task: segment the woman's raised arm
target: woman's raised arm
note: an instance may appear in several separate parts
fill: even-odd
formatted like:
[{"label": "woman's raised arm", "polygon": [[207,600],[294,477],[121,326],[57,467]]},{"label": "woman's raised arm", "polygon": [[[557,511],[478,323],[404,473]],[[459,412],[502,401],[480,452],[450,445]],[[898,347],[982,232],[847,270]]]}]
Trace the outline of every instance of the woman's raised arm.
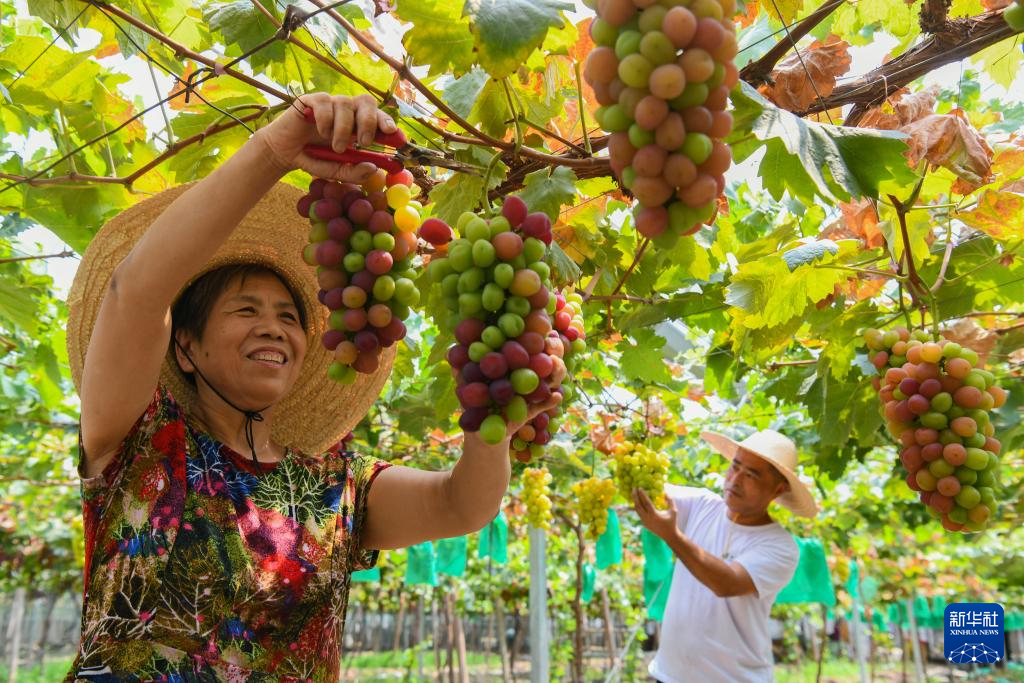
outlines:
[{"label": "woman's raised arm", "polygon": [[[375,102],[369,95],[347,98],[318,93],[304,96],[256,134],[216,170],[176,199],[154,222],[126,258],[116,268],[100,308],[86,354],[81,389],[82,408],[81,417],[84,475],[95,476],[108,464],[125,436],[151,399],[169,343],[171,325],[170,306],[184,285],[202,268],[248,212],[286,172],[299,167],[319,177],[358,182],[366,179],[375,169],[370,163],[350,166],[314,159],[303,153],[304,144],[329,142],[338,152],[347,148],[355,131],[360,143],[371,142],[379,125],[386,133],[395,131],[394,121],[379,111]],[[302,108],[312,107],[317,125],[307,124]]]}]

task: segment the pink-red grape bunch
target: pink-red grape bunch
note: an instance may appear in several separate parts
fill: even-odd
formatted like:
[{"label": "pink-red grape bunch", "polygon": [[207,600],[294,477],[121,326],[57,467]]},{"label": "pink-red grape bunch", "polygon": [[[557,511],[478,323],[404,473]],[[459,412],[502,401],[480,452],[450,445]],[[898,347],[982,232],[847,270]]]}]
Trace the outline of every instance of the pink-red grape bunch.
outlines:
[{"label": "pink-red grape bunch", "polygon": [[910,331],[902,327],[887,331],[868,329],[863,332],[870,361],[880,373],[873,381],[890,434],[901,442],[900,461],[906,472],[906,484],[919,494],[929,513],[939,519],[947,530],[973,532],[983,530],[996,513],[1000,445],[989,412],[1004,405],[1007,396],[992,373],[980,367],[978,353],[950,340],[933,341],[925,331]]},{"label": "pink-red grape bunch", "polygon": [[413,198],[413,176],[406,170],[391,175],[379,170],[365,184],[361,185],[313,179],[306,194],[298,202],[297,211],[311,220],[309,243],[303,253],[304,261],[317,268],[320,302],[330,310],[329,327],[320,340],[335,355],[328,372],[330,378],[346,384],[354,381],[358,373],[372,373],[378,368],[382,351],[406,336],[405,320],[421,296],[416,284],[413,260],[419,247],[416,232],[421,223],[419,213],[422,208]]},{"label": "pink-red grape bunch", "polygon": [[652,0],[598,0],[590,32],[596,46],[587,57],[584,74],[600,106],[595,114],[598,124],[611,134],[608,141],[611,166],[623,186],[630,190],[639,203],[634,210],[637,229],[660,245],[670,245],[681,235],[692,234],[715,215],[717,198],[725,188],[724,174],[732,162],[731,151],[723,140],[732,128],[732,116],[726,109],[729,91],[739,80],[734,60],[738,49],[734,22],[735,0],[690,0],[686,2],[656,2]]}]

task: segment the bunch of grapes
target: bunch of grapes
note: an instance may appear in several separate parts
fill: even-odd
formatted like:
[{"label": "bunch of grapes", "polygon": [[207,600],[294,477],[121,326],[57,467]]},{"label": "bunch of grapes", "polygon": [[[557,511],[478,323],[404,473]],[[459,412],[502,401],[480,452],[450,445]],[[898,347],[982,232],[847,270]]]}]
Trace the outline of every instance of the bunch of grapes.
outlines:
[{"label": "bunch of grapes", "polygon": [[655,451],[640,443],[626,441],[616,445],[613,451],[613,473],[619,493],[628,501],[632,499],[633,490],[640,487],[658,508],[665,508],[664,489],[670,462],[667,456]]},{"label": "bunch of grapes", "polygon": [[322,344],[335,355],[328,372],[332,379],[346,384],[354,381],[357,373],[372,373],[378,368],[381,350],[403,339],[406,334],[405,320],[421,296],[414,282],[413,261],[418,245],[416,231],[420,226],[419,203],[412,200],[412,175],[406,170],[392,175],[380,170],[362,185],[333,182],[318,178],[310,183],[309,192],[298,201],[297,209],[300,215],[308,216],[312,224],[303,257],[308,264],[318,266],[319,301],[330,310],[329,328],[322,337]]},{"label": "bunch of grapes", "polygon": [[659,3],[648,0],[600,0],[597,4],[597,18],[591,25],[591,34],[596,46],[586,61],[585,76],[601,106],[594,114],[600,126],[611,133],[608,144],[612,169],[639,202],[634,210],[637,229],[660,245],[669,246],[680,236],[694,233],[715,214],[717,197],[724,189],[724,175],[732,160],[729,147],[723,141],[732,128],[732,116],[726,109],[729,91],[738,81],[738,71],[733,61],[738,49],[734,22],[735,0],[692,0],[688,2]]},{"label": "bunch of grapes", "polygon": [[949,340],[935,342],[923,331],[909,332],[905,327],[888,331],[868,329],[863,335],[868,347],[870,359],[881,375],[873,377],[873,385],[878,392],[888,431],[903,444],[899,459],[907,472],[906,484],[919,494],[930,514],[940,519],[948,531],[981,531],[995,514],[1000,444],[995,437],[989,411],[1004,405],[1007,392],[998,386],[992,373],[978,367],[978,353]]},{"label": "bunch of grapes", "polygon": [[1016,32],[1024,32],[1024,0],[1017,0],[1004,10],[1003,17],[1009,27]]},{"label": "bunch of grapes", "polygon": [[[545,341],[545,351],[551,356],[561,359],[566,371],[552,378],[552,390],[562,391],[564,401],[571,400],[574,391],[570,384],[562,384],[566,375],[573,372],[577,358],[585,349],[582,309],[582,297],[574,292],[567,295],[560,292],[555,294],[555,308],[553,326]],[[520,462],[528,462],[541,451],[543,447],[557,431],[558,424],[553,415],[546,413],[540,413],[518,430],[511,444],[511,451]]]},{"label": "bunch of grapes", "polygon": [[607,524],[607,511],[615,495],[615,484],[610,480],[592,477],[576,482],[572,485],[571,489],[577,500],[579,520],[580,524],[587,528],[586,534],[590,538],[596,539],[605,532]]},{"label": "bunch of grapes", "polygon": [[[431,281],[438,287],[451,317],[445,322],[453,328],[456,342],[448,351],[447,360],[457,374],[457,396],[464,410],[459,422],[464,432],[479,432],[487,443],[496,444],[505,438],[508,422],[525,422],[529,405],[546,402],[559,389],[567,371],[558,349],[560,338],[550,336],[553,329],[551,315],[556,312],[557,300],[549,291],[550,269],[544,259],[552,237],[550,218],[544,213],[529,213],[525,202],[518,196],[507,197],[500,214],[489,220],[468,212],[460,216],[457,226],[461,237],[449,243],[446,254],[433,258],[427,267]],[[534,421],[532,434],[525,433],[538,448],[549,439],[548,422],[560,412],[557,406],[544,413],[543,428]],[[531,452],[528,448],[520,459],[528,460]],[[517,435],[519,445],[527,442]]]},{"label": "bunch of grapes", "polygon": [[527,521],[532,527],[550,530],[553,517],[551,512],[552,502],[549,496],[549,486],[552,481],[552,477],[547,468],[525,468],[522,475],[523,499],[527,509]]}]

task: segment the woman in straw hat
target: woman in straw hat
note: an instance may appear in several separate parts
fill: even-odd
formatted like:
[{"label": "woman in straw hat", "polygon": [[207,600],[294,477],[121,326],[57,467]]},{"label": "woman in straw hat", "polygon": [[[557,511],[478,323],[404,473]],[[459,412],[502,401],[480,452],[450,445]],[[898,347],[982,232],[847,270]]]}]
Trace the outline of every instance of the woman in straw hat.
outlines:
[{"label": "woman in straw hat", "polygon": [[705,432],[701,436],[731,463],[726,472],[722,496],[700,488],[672,487],[666,491],[668,510],[658,511],[643,491],[634,490],[634,505],[644,526],[667,543],[678,560],[670,585],[661,587],[668,592],[658,651],[648,670],[661,683],[684,683],[697,680],[703,683],[770,682],[773,678],[769,614],[777,593],[790,581],[799,560],[799,549],[790,534],[771,518],[767,510],[773,499],[798,516],[814,517],[818,509],[809,490],[796,474],[797,454],[793,441],[773,430],[763,430],[738,443],[720,434]]},{"label": "woman in straw hat", "polygon": [[[285,111],[202,181],[161,193],[126,210],[99,231],[84,256],[69,298],[68,344],[73,376],[81,397],[80,459],[86,531],[85,590],[81,644],[68,681],[336,681],[351,571],[374,565],[377,551],[475,531],[494,517],[510,477],[507,441],[490,447],[475,434],[465,434],[463,454],[451,472],[426,472],[387,464],[343,450],[339,442],[366,413],[390,373],[395,348],[384,351],[377,370],[344,387],[327,379],[331,357],[318,341],[327,324],[314,273],[300,260],[308,225],[294,210],[301,191],[277,181],[297,168],[323,178],[360,183],[376,170],[370,165],[345,166],[308,157],[302,147],[315,141],[344,151],[351,141],[369,144],[378,128],[393,133],[397,127],[367,95],[350,98],[317,93]],[[313,107],[316,126],[307,125],[301,108]],[[558,395],[529,414],[554,407]]]}]

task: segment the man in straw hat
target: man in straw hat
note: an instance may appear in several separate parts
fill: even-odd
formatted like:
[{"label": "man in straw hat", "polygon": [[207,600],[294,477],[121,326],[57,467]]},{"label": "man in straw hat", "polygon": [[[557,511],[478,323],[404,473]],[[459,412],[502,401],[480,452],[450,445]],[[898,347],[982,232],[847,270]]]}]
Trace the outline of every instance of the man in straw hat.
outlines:
[{"label": "man in straw hat", "polygon": [[762,430],[738,443],[720,434],[703,432],[702,438],[732,463],[726,471],[722,497],[706,489],[670,487],[666,492],[667,510],[660,512],[642,490],[634,490],[634,504],[643,525],[669,545],[678,560],[668,593],[658,652],[650,666],[650,674],[663,683],[759,683],[773,680],[769,613],[776,594],[790,581],[798,561],[798,548],[791,535],[769,516],[768,508],[773,499],[799,516],[812,517],[818,512],[815,500],[796,474],[797,454],[793,441],[773,430]]},{"label": "man in straw hat", "polygon": [[[319,305],[317,275],[300,259],[309,225],[295,208],[302,191],[277,181],[296,168],[326,179],[360,183],[376,170],[370,163],[349,167],[308,157],[302,149],[308,143],[329,143],[338,151],[397,128],[369,96],[304,95],[201,182],[166,191],[124,211],[99,232],[85,253],[69,298],[68,346],[73,376],[81,397],[80,455],[86,535],[85,584],[81,645],[67,681],[336,681],[351,571],[374,565],[377,551],[475,531],[494,518],[510,476],[507,441],[490,447],[475,433],[465,435],[463,454],[451,472],[426,472],[387,464],[346,451],[338,442],[366,413],[390,373],[395,348],[384,349],[376,369],[348,386],[335,383],[326,374],[333,357],[318,340],[326,326],[326,310]],[[531,410],[530,417],[555,405],[557,396]],[[314,109],[315,127],[304,120],[303,106]]]}]

